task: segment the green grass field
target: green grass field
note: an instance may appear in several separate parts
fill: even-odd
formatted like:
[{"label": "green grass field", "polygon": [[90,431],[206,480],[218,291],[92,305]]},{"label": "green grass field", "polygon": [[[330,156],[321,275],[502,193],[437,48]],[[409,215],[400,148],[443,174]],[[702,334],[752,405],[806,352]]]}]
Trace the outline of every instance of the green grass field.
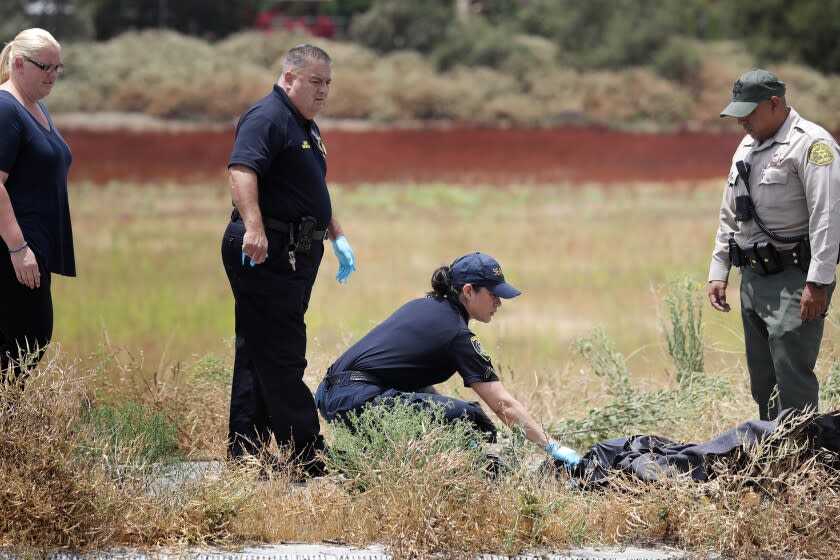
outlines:
[{"label": "green grass field", "polygon": [[[427,185],[369,185],[352,189],[333,187],[334,206],[357,256],[358,269],[346,286],[335,283],[336,259],[328,247],[307,317],[312,368],[322,371],[342,350],[407,299],[424,294],[433,269],[468,251],[480,250],[498,257],[509,280],[523,290],[524,296],[506,303],[491,325],[474,325],[499,364],[525,374],[563,370],[569,361],[568,342],[600,326],[647,376],[659,377],[666,364],[658,330],[660,303],[656,290],[668,280],[686,274],[704,283],[715,225],[719,193],[715,184],[676,189],[654,185],[583,186],[579,188],[517,187],[498,189],[431,184]],[[230,207],[226,184],[71,186],[71,197],[79,277],[55,280],[56,340],[62,343],[64,353],[86,358],[106,341],[145,354],[147,362],[184,362],[209,353],[221,356],[229,355],[233,328],[232,300],[219,256],[220,241]],[[708,313],[706,319],[710,345],[725,350],[738,350],[738,317]]]},{"label": "green grass field", "polygon": [[[335,282],[336,259],[328,246],[307,316],[310,366],[307,375],[314,388],[326,368],[342,351],[406,300],[424,295],[434,268],[476,249],[493,255],[503,264],[507,279],[523,291],[522,297],[506,302],[491,324],[472,324],[507,379],[570,377],[569,392],[557,405],[588,396],[594,389],[570,351],[570,343],[601,327],[626,357],[634,381],[651,387],[668,383],[673,370],[662,335],[662,287],[675,278],[690,276],[704,290],[720,195],[717,182],[692,185],[582,185],[578,187],[512,187],[505,189],[436,184],[410,185],[365,185],[355,188],[332,187],[334,206],[357,256],[357,270],[345,286]],[[231,363],[234,306],[218,251],[230,207],[226,184],[193,185],[72,185],[71,196],[79,277],[54,281],[56,321],[55,338],[64,354],[92,364],[108,345],[142,356],[148,370],[191,364],[207,354]],[[740,320],[738,312],[716,313],[703,301],[707,372],[730,374],[745,389]],[[829,320],[824,356],[831,354],[836,335],[835,320]],[[737,272],[730,288],[730,301],[737,302]]]}]

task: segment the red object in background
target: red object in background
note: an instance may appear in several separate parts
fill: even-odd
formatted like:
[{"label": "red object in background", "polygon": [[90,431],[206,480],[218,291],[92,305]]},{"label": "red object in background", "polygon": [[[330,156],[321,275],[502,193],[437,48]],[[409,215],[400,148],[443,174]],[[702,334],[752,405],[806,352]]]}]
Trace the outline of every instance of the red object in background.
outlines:
[{"label": "red object in background", "polygon": [[[717,178],[723,180],[731,162],[731,155],[742,135],[738,133],[696,133],[656,134],[624,133],[598,129],[561,128],[543,129],[512,128],[508,129],[456,127],[442,130],[359,130],[323,129],[328,151],[328,182],[349,185],[368,182],[440,182],[469,185],[483,185],[621,183],[640,181],[685,182]],[[178,132],[141,132],[70,129],[62,128],[62,133],[73,151],[74,160],[70,170],[71,180],[104,183],[110,181],[209,181],[226,184],[226,166],[234,138],[234,129]]]},{"label": "red object in background", "polygon": [[319,37],[328,38],[334,37],[336,33],[336,25],[332,18],[325,16],[318,16],[316,19],[312,29],[313,34]]},{"label": "red object in background", "polygon": [[293,17],[288,17],[280,10],[276,8],[258,13],[254,19],[254,27],[259,30],[270,31],[279,28],[287,30],[302,30],[314,36],[326,38],[331,38],[335,36],[336,30],[336,25],[332,18],[328,16],[318,16],[314,18],[305,16]]}]

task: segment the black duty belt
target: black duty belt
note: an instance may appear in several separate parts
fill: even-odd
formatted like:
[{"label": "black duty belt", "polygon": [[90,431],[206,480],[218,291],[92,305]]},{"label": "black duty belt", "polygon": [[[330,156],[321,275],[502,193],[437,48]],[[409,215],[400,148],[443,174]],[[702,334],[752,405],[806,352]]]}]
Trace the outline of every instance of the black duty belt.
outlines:
[{"label": "black duty belt", "polygon": [[807,273],[810,262],[810,255],[804,254],[800,247],[789,250],[777,250],[770,246],[769,250],[766,244],[756,244],[755,248],[747,248],[741,249],[741,266],[748,267],[760,275],[774,274],[790,267],[795,267]]},{"label": "black duty belt", "polygon": [[346,371],[339,373],[330,375],[326,377],[327,386],[331,386],[340,383],[345,376],[347,376],[348,381],[362,382],[380,385],[382,384],[382,380],[378,376],[360,371]]},{"label": "black duty belt", "polygon": [[[262,220],[265,228],[274,231],[282,233],[297,232],[299,227],[299,224],[294,223],[263,216]],[[312,240],[324,241],[327,237],[327,230],[315,230],[312,234]],[[238,221],[242,219],[238,209],[234,208],[231,214],[231,221]]]}]

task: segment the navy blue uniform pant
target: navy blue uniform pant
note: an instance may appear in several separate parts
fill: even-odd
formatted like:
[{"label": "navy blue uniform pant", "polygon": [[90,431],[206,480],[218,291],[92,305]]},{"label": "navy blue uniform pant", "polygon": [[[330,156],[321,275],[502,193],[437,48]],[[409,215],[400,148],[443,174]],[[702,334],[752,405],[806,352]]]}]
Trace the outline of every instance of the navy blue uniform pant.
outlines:
[{"label": "navy blue uniform pant", "polygon": [[316,400],[320,411],[326,420],[331,421],[335,419],[347,422],[347,414],[352,411],[360,414],[367,403],[392,405],[399,402],[410,403],[419,406],[429,406],[440,405],[447,420],[452,422],[465,420],[470,422],[476,430],[483,434],[486,441],[494,442],[496,438],[496,427],[477,402],[470,402],[431,393],[404,391],[365,382],[349,381],[349,373],[341,373],[338,382],[331,385],[324,379],[316,390]]},{"label": "navy blue uniform pant", "polygon": [[279,445],[294,443],[294,460],[310,461],[316,451],[324,448],[313,396],[303,379],[306,362],[306,329],[304,318],[324,249],[323,243],[313,242],[309,254],[297,254],[296,270],[292,270],[287,253],[288,235],[267,230],[269,257],[264,263],[251,267],[248,260],[242,265],[242,241],[245,230],[241,220],[229,223],[223,237],[222,258],[235,300],[235,355],[230,408],[228,453],[233,458],[248,454],[257,456],[273,435]]},{"label": "navy blue uniform pant", "polygon": [[17,376],[21,373],[20,364],[33,365],[38,362],[51,338],[53,329],[53,308],[51,294],[51,278],[42,258],[37,257],[41,276],[39,288],[31,289],[17,280],[10,256],[0,254],[0,381],[4,378],[10,367]]}]

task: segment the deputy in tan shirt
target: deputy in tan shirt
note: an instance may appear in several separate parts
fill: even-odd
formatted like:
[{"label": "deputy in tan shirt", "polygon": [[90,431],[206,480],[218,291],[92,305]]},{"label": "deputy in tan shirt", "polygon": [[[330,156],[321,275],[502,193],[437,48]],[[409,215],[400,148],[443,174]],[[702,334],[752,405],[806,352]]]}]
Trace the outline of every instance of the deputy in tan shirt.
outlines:
[{"label": "deputy in tan shirt", "polygon": [[785,103],[785,83],[766,70],[755,69],[741,76],[734,84],[732,101],[720,115],[735,117],[747,133],[734,154],[720,211],[720,221],[710,267],[708,292],[712,306],[719,311],[730,311],[725,295],[731,265],[741,268],[741,308],[752,394],[758,404],[760,419],[774,419],[783,408],[817,408],[819,386],[814,370],[823,333],[824,317],[833,292],[840,239],[840,147],[825,129],[805,119]]}]

